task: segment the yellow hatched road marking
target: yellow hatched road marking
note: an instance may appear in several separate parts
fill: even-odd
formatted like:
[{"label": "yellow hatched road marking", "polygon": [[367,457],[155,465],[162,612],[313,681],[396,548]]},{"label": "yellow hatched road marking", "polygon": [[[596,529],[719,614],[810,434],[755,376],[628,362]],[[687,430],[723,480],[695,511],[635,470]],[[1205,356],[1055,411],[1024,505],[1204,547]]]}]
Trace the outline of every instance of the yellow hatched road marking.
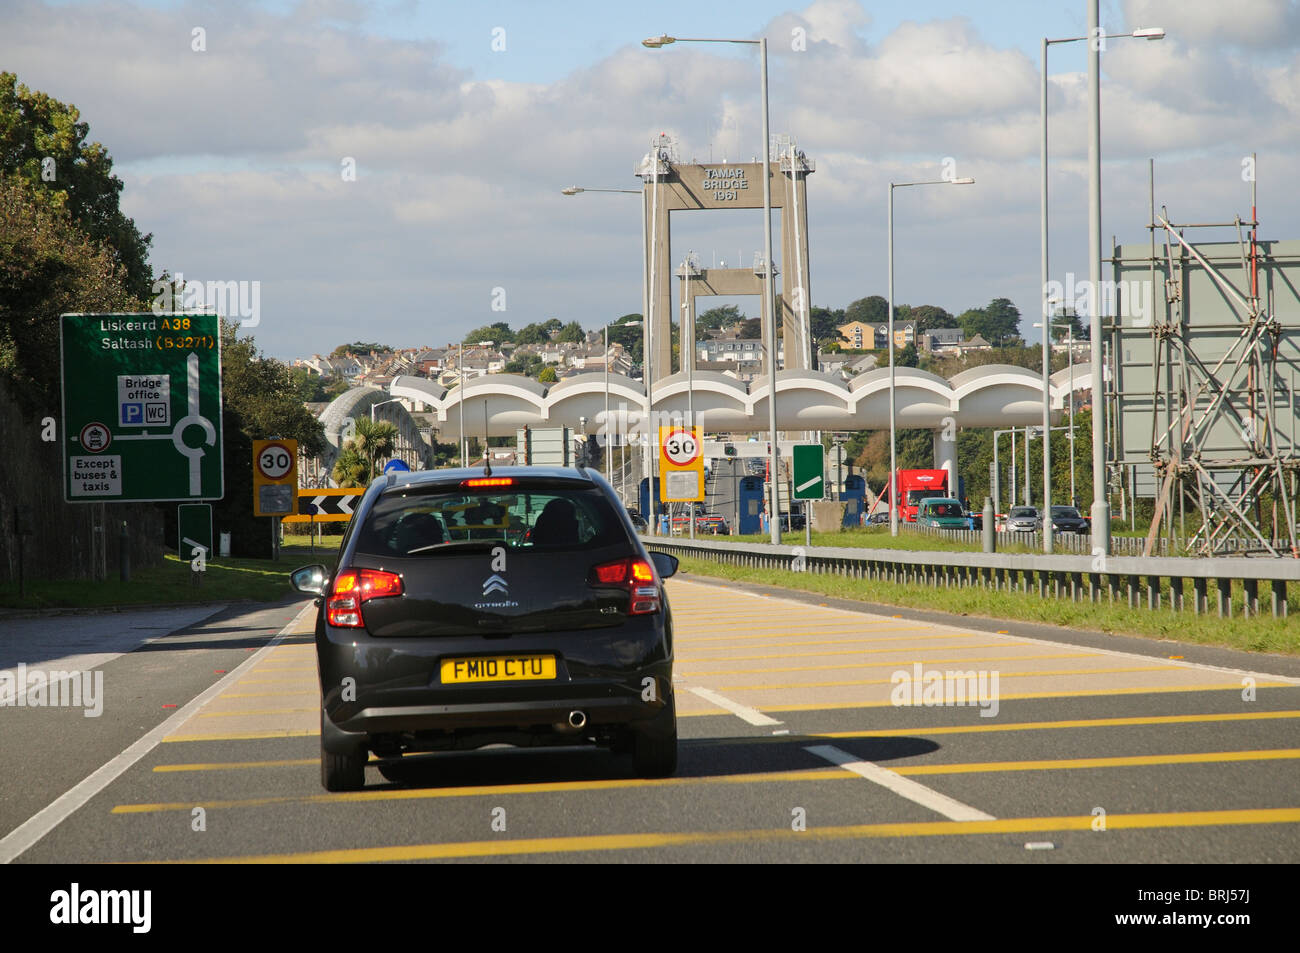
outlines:
[{"label": "yellow hatched road marking", "polygon": [[208,809],[227,809],[285,804],[332,804],[405,800],[418,800],[488,796],[662,787],[851,779],[855,776],[837,768],[798,771],[770,772],[713,777],[650,779],[613,779],[594,781],[549,782],[418,789],[378,789],[314,795],[291,795],[218,801],[204,800],[170,803],[151,803],[116,805],[110,813],[124,814],[189,811],[198,804]]},{"label": "yellow hatched road marking", "polygon": [[223,717],[254,716],[316,712],[320,709],[314,707],[301,708],[257,709],[225,711],[201,712],[196,716],[200,718]]},{"label": "yellow hatched road marking", "polygon": [[[1187,686],[1153,686],[1107,689],[1068,690],[1024,693],[999,693],[999,701],[1071,697],[1088,697],[1156,693],[1211,691],[1232,691],[1240,693],[1242,685],[1238,682]],[[764,705],[755,709],[765,713],[851,709],[885,707],[926,707],[922,706],[895,706],[889,699],[839,703],[827,702],[790,705]],[[677,711],[677,718],[688,717],[713,716],[722,713],[717,710],[705,711]],[[1283,682],[1259,682],[1256,687],[1293,687]]]},{"label": "yellow hatched road marking", "polygon": [[[831,641],[806,643],[802,642],[789,644],[838,644],[855,641],[872,641],[876,642],[893,641],[910,641],[922,639],[965,638],[980,636],[987,637],[990,633],[953,632],[953,633],[923,636],[851,639],[847,639],[836,642]],[[736,635],[721,637],[696,638],[688,634],[678,637],[692,645],[711,642],[725,642],[770,639],[783,635],[796,635],[791,632],[779,632],[757,635]],[[889,631],[920,631],[912,628],[903,627],[890,629],[871,629],[872,632]],[[819,627],[817,631],[808,634],[820,634],[823,630]],[[689,627],[683,623],[684,629]]]},{"label": "yellow hatched road marking", "polygon": [[176,764],[158,765],[151,770],[156,773],[163,773],[232,770],[277,767],[314,765],[319,764],[319,758],[309,758],[307,759],[298,759],[240,762]]},{"label": "yellow hatched road marking", "polygon": [[[693,657],[689,653],[677,652],[675,656],[676,661],[690,663],[727,662],[792,658],[805,658],[851,656],[857,657],[866,654],[881,654],[911,652],[951,651],[984,648],[1030,648],[1039,647],[1031,643],[1009,642],[1005,640],[1000,642],[941,646],[916,647],[906,644],[897,647],[803,653],[779,653],[755,655]],[[829,644],[843,644],[838,641],[830,643],[780,643],[777,645],[790,646]],[[1099,655],[1104,653],[1091,653]]]},{"label": "yellow hatched road marking", "polygon": [[288,695],[320,695],[318,688],[313,690],[289,691],[257,692],[235,693],[223,693],[214,700],[242,698],[267,697],[278,697]]},{"label": "yellow hatched road marking", "polygon": [[1300,758],[1300,749],[1269,749],[1260,750],[1088,758],[999,762],[944,764],[895,767],[891,769],[901,775],[942,775],[1023,771],[1066,770],[1113,767],[1135,767],[1165,765],[1290,760]]},{"label": "yellow hatched road marking", "polygon": [[[824,682],[712,686],[717,691],[776,690],[792,689],[894,684],[893,679],[874,679],[872,680],[851,680]],[[1012,672],[998,672],[999,678],[1034,677],[1052,677],[1078,675],[1093,675],[1161,671],[1180,671],[1175,666],[1155,666],[1048,671]]]},{"label": "yellow hatched road marking", "polygon": [[764,667],[693,672],[689,671],[679,673],[684,678],[703,678],[720,675],[731,675],[810,671],[837,671],[855,669],[906,666],[910,668],[913,664],[940,664],[995,661],[1027,661],[1101,657],[1101,653],[1064,653],[1062,654],[1032,655],[1019,654],[1003,656],[945,659],[939,659],[884,661],[856,664],[839,663],[827,666]]},{"label": "yellow hatched road marking", "polygon": [[948,734],[1100,727],[1115,727],[1166,724],[1184,724],[1229,721],[1286,719],[1300,717],[1300,710],[1246,713],[1122,717],[1052,721],[929,727],[819,733],[810,734],[806,737],[827,738],[854,738],[910,736],[924,736],[938,734]]},{"label": "yellow hatched road marking", "polygon": [[[921,640],[968,638],[973,636],[922,636],[911,638],[888,638],[884,639],[862,638],[819,640],[807,640],[788,642],[775,642],[766,644],[737,646],[737,650],[743,650],[782,647],[791,647],[856,644],[890,642],[902,643],[901,647],[881,649],[880,651],[901,651]],[[992,644],[1011,646],[1033,644],[1017,640],[1005,640]],[[964,645],[935,646],[934,649],[958,649],[968,647]],[[679,638],[679,644],[689,647],[694,646],[694,641],[687,638],[684,642]],[[708,646],[709,651],[727,651],[725,646]],[[916,648],[917,651],[931,650],[927,648]]]},{"label": "yellow hatched road marking", "polygon": [[170,735],[162,739],[162,743],[174,743],[243,740],[256,740],[307,737],[319,736],[319,729],[278,729],[240,732],[181,734]]},{"label": "yellow hatched road marking", "polygon": [[[787,843],[822,840],[1051,832],[1060,831],[1091,831],[1094,817],[1084,816],[1030,817],[982,821],[938,821],[809,828],[798,832],[781,828],[735,831],[597,835],[408,845],[176,861],[182,863],[340,863],[407,861],[556,853],[575,853],[748,842]],[[1266,809],[1107,815],[1107,830],[1127,830],[1300,823],[1300,808]]]}]

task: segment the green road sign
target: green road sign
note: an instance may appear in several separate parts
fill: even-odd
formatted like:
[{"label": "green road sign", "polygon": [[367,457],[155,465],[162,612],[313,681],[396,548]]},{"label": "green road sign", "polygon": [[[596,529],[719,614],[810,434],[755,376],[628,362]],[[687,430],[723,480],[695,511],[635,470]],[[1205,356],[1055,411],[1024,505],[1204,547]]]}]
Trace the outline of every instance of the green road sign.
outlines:
[{"label": "green road sign", "polygon": [[819,445],[796,445],[792,447],[794,499],[823,499],[825,495],[824,472],[824,448]]},{"label": "green road sign", "polygon": [[219,319],[216,314],[64,314],[61,319],[64,493],[67,502],[184,501],[219,499],[223,496],[222,417]]},{"label": "green road sign", "polygon": [[213,553],[212,504],[202,504],[182,504],[177,507],[178,517],[178,555],[185,561],[192,560],[196,547],[202,547],[204,551],[204,561],[211,559]]}]

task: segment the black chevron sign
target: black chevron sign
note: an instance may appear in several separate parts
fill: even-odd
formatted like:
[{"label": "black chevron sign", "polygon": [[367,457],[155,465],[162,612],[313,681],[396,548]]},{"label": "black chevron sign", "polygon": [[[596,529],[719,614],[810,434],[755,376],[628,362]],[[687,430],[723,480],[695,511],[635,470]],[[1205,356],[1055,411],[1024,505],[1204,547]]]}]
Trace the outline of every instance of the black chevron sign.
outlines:
[{"label": "black chevron sign", "polygon": [[350,519],[361,496],[365,492],[364,488],[347,489],[303,489],[299,488],[297,500],[297,515],[284,518],[288,522],[306,522],[314,518],[317,521],[346,521]]}]

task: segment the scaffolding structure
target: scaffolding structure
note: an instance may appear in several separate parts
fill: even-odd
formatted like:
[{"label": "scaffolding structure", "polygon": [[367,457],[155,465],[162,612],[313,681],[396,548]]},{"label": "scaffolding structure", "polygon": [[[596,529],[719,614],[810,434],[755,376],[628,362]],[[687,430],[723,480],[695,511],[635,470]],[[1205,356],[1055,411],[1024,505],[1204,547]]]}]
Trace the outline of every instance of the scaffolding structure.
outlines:
[{"label": "scaffolding structure", "polygon": [[[1125,394],[1121,347],[1136,345],[1135,322],[1114,321],[1112,356],[1118,380],[1115,386],[1115,420],[1126,418],[1132,427],[1134,409],[1149,413],[1149,422],[1132,428],[1151,435],[1148,456],[1154,475],[1154,512],[1142,554],[1150,555],[1162,528],[1170,535],[1175,506],[1182,522],[1189,499],[1199,513],[1200,525],[1188,540],[1188,550],[1202,556],[1233,551],[1300,558],[1297,518],[1296,481],[1300,466],[1296,443],[1297,394],[1296,373],[1300,355],[1300,319],[1289,305],[1285,321],[1279,319],[1275,294],[1296,295],[1297,270],[1288,275],[1286,264],[1297,263],[1295,244],[1259,242],[1255,182],[1251,181],[1251,216],[1226,222],[1172,222],[1165,206],[1156,214],[1152,188],[1148,267],[1151,294],[1162,288],[1163,308],[1150,308],[1150,393]],[[1185,237],[1191,229],[1234,229],[1236,242],[1197,245]],[[1123,262],[1133,272],[1134,259],[1124,262],[1118,248],[1114,260],[1118,277]],[[1124,458],[1122,431],[1113,445],[1118,461]],[[1200,291],[1188,294],[1193,273]]]}]

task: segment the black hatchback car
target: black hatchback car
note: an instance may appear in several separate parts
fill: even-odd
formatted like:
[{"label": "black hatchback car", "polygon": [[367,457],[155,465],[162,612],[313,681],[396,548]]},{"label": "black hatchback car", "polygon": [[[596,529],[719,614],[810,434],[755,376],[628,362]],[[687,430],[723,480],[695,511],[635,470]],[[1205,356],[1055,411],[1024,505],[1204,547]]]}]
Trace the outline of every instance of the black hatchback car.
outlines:
[{"label": "black hatchback car", "polygon": [[380,772],[390,777],[394,760],[410,752],[472,749],[499,742],[518,746],[598,744],[632,754],[639,774],[662,777],[676,770],[677,742],[672,674],[672,620],[662,580],[676,573],[676,558],[646,551],[617,497],[599,473],[589,469],[516,467],[391,473],[370,485],[349,524],[334,568],[306,566],[292,574],[295,589],[317,597],[316,641],[321,693],[321,783],[330,791],[361,789],[369,752],[378,756]]}]

